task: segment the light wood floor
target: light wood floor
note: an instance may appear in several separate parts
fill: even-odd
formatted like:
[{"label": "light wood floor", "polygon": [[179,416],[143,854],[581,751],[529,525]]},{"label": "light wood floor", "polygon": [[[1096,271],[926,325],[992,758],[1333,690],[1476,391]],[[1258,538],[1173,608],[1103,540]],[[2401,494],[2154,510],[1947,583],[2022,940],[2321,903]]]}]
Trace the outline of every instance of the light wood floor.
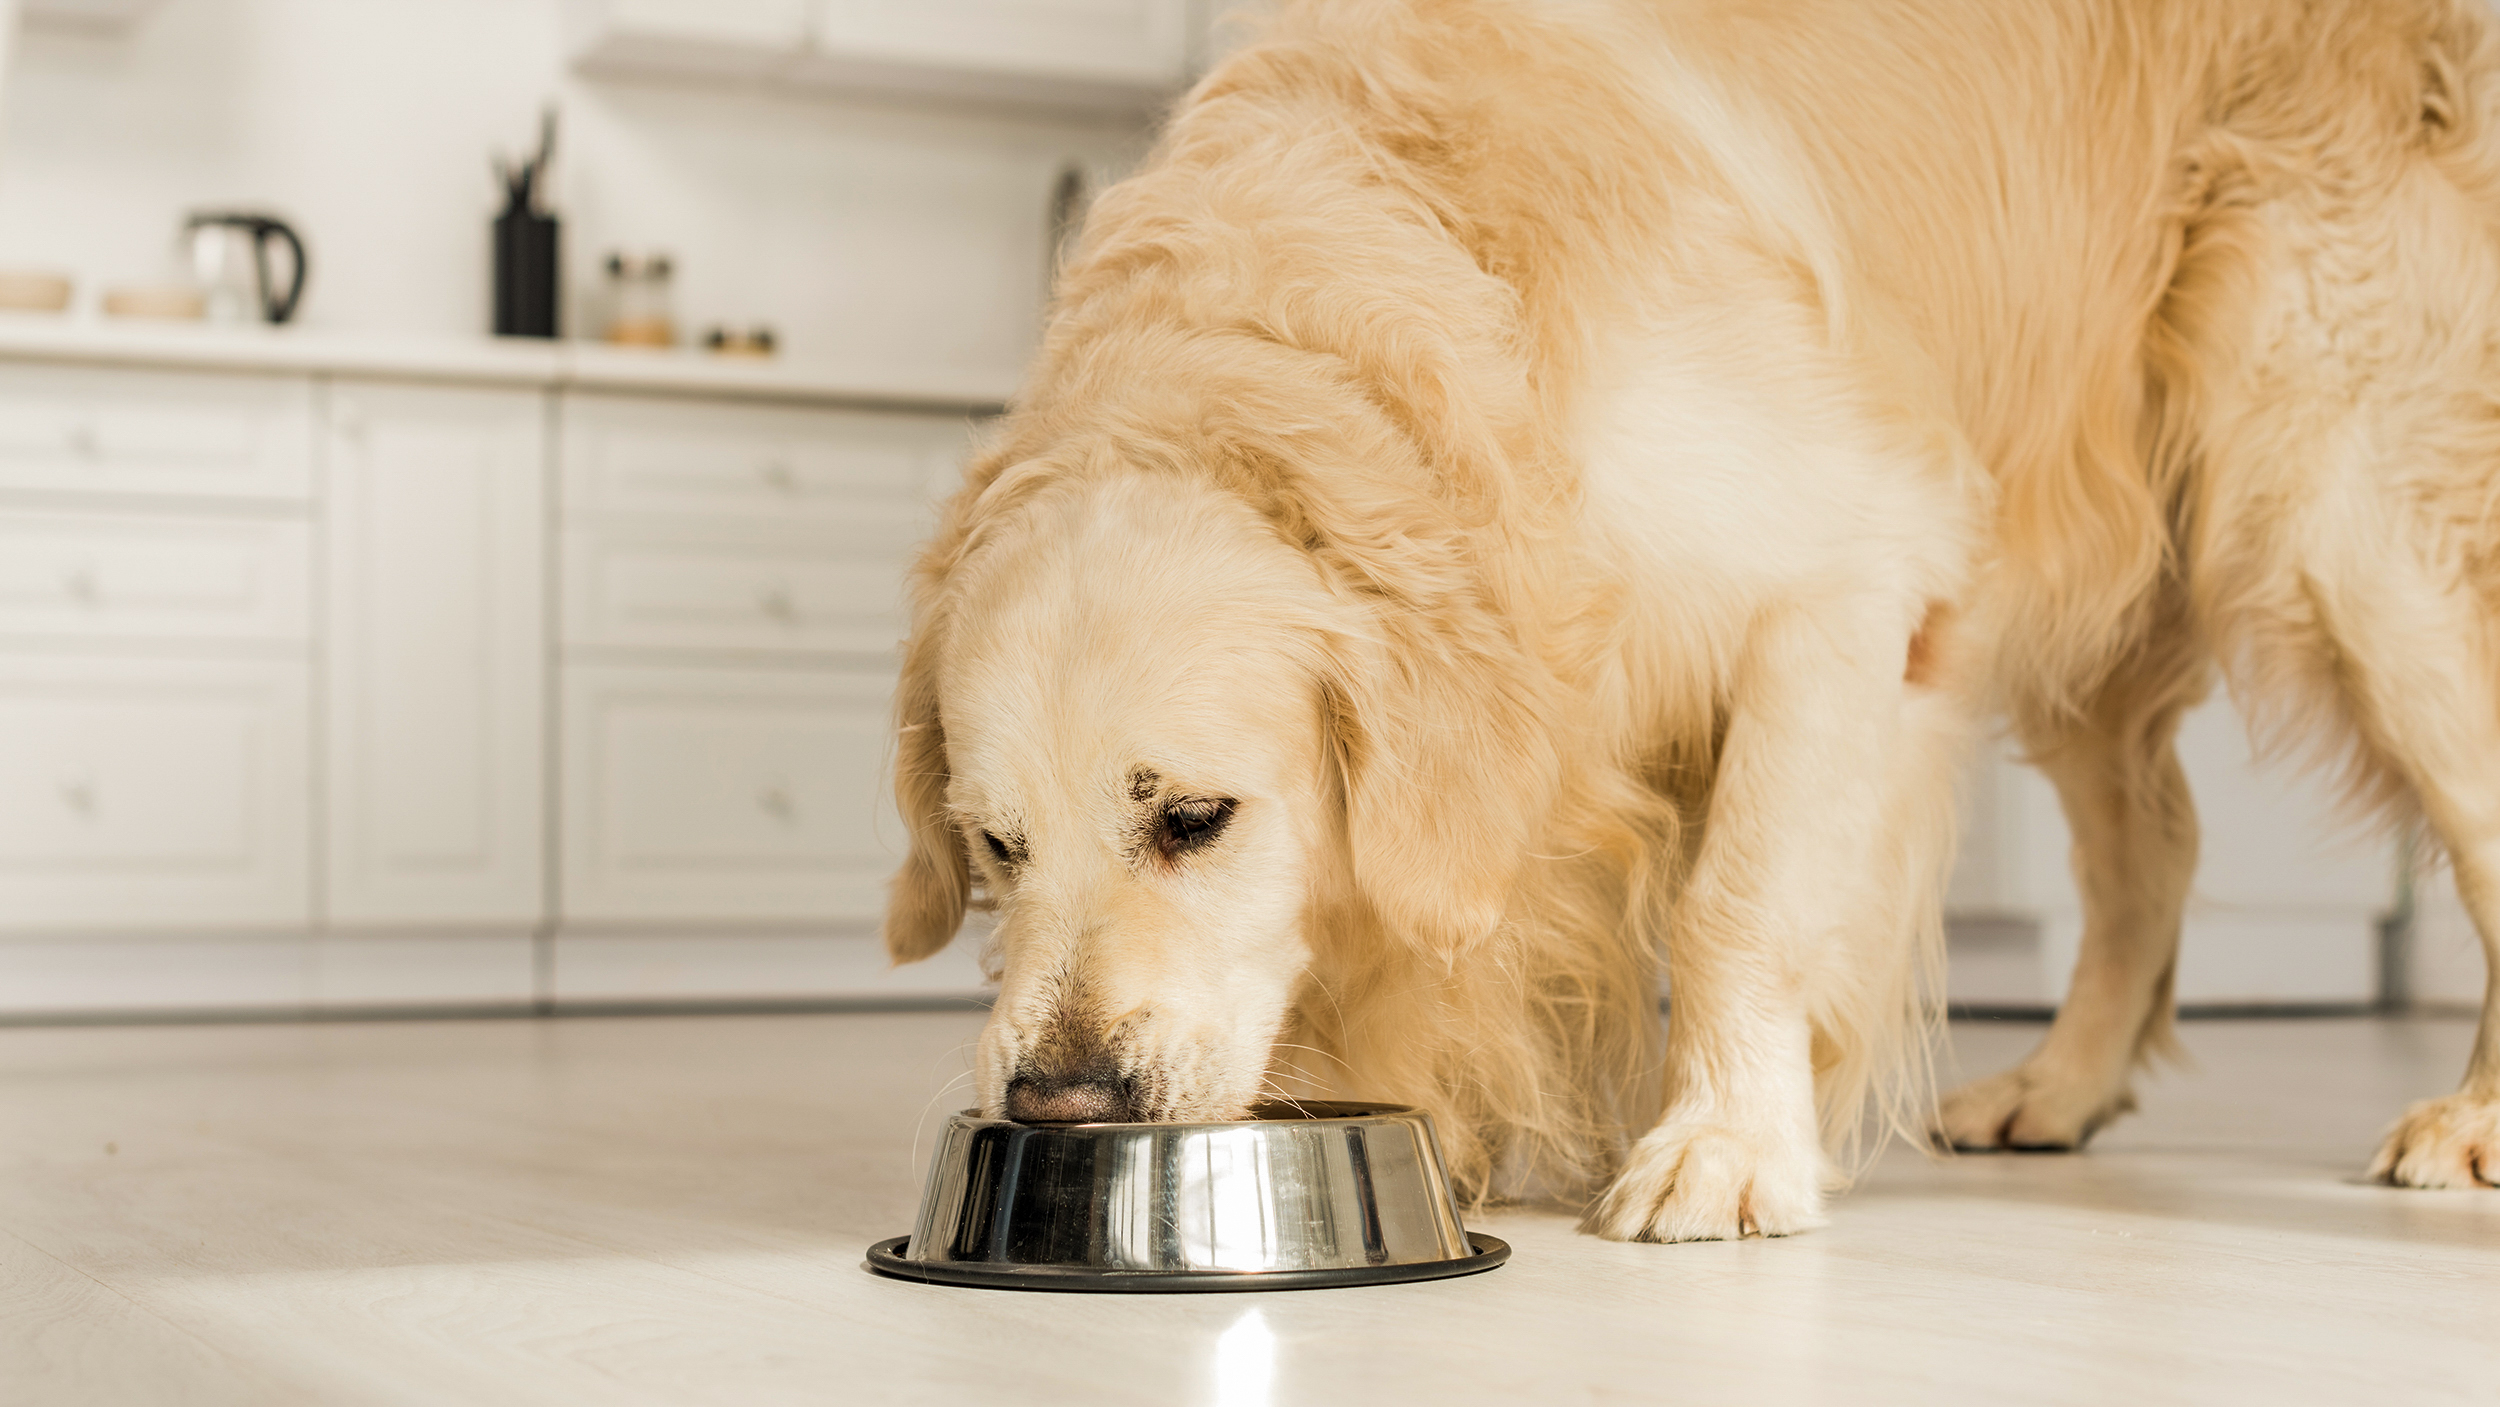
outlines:
[{"label": "light wood floor", "polygon": [[[859,1269],[866,1242],[906,1231],[917,1191],[914,1131],[960,1063],[976,1017],[923,1014],[0,1031],[0,1403],[63,1403],[1332,1403],[2248,1402],[2394,1403],[2500,1401],[2500,1193],[2394,1191],[2356,1180],[2376,1133],[2404,1101],[2448,1088],[2471,1038],[2463,1021],[2202,1021],[2184,1031],[2199,1068],[2154,1081],[2145,1110],[2080,1158],[1887,1156],[1821,1232],[1787,1241],[1665,1247],[1600,1244],[1553,1212],[1508,1212],[1481,1223],[1517,1248],[1494,1273],[1437,1284],[1288,1294],[1157,1297],[1052,1296],[935,1288],[878,1280]],[[2037,1027],[1962,1027],[1963,1062],[1989,1068],[2017,1053]]]}]

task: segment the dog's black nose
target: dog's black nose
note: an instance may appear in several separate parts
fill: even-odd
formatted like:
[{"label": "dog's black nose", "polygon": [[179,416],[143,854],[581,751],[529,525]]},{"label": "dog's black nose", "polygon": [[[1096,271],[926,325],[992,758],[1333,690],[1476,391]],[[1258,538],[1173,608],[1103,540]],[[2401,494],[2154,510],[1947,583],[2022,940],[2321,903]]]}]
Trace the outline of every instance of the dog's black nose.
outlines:
[{"label": "dog's black nose", "polygon": [[1007,1118],[1019,1122],[1135,1122],[1139,1116],[1131,1082],[1100,1074],[1068,1079],[1022,1074],[1009,1083],[1004,1104]]}]

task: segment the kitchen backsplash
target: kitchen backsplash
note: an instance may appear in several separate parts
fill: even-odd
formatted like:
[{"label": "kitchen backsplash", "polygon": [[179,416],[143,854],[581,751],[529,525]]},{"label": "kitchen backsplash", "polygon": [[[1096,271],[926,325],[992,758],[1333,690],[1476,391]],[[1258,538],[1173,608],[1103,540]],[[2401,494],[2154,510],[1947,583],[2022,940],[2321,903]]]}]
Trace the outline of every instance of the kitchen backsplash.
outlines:
[{"label": "kitchen backsplash", "polygon": [[21,35],[0,95],[0,268],[57,267],[76,276],[78,316],[91,316],[101,287],[163,276],[182,213],[199,206],[269,208],[305,232],[315,269],[300,318],[307,326],[389,333],[480,333],[490,321],[489,223],[499,203],[489,155],[529,148],[543,103],[560,108],[564,143],[553,170],[552,203],[563,217],[567,333],[595,333],[600,262],[613,247],[675,255],[677,312],[686,326],[770,324],[793,356],[861,354],[1013,373],[1037,334],[1053,186],[1068,161],[1108,175],[1135,161],[1148,139],[1141,123],[862,102],[711,85],[582,78],[564,63],[559,0],[171,0],[121,34],[32,29]]}]

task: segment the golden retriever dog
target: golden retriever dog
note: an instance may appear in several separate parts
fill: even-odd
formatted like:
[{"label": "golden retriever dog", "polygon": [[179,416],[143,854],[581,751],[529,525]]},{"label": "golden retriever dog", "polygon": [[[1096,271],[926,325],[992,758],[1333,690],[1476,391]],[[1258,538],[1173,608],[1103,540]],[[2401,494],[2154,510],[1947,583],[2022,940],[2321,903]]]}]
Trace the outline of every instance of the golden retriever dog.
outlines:
[{"label": "golden retriever dog", "polygon": [[[1408,1101],[1436,1114],[1458,1175],[1477,1196],[1586,1187],[1594,1232],[1657,1242],[1791,1233],[1815,1225],[1867,1127],[1926,1125],[1962,1148],[2074,1148],[2130,1103],[2131,1070],[2168,1038],[2171,976],[2197,834],[2172,735],[2217,674],[2272,737],[2349,768],[2356,801],[2384,816],[2415,806],[2445,847],[2488,948],[2500,933],[2500,43],[2472,0],[1320,0],[1291,6],[1187,96],[1143,172],[1105,193],[1069,260],[1031,377],[919,560],[898,707],[897,793],[912,836],[885,932],[900,961],[947,945],[972,905],[993,905],[999,996],[975,1062],[982,1108],[1021,1120],[1226,1120],[1276,1091]],[[2070,1000],[2034,1056],[1940,1102],[1923,1094],[1956,776],[1975,731],[2002,717],[2055,782],[2072,823],[2088,925]],[[2392,1183],[2460,1187],[2500,1179],[2500,1000],[2459,1093],[2406,1110],[2375,1162]]]}]

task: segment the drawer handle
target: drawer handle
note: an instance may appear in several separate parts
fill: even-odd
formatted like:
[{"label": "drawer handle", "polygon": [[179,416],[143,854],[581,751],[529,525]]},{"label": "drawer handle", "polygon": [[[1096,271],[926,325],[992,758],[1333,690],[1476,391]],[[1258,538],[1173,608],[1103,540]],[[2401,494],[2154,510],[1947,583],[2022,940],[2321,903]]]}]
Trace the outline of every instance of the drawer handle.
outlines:
[{"label": "drawer handle", "polygon": [[785,586],[773,586],[758,596],[758,607],[766,615],[777,621],[788,623],[795,621],[797,610],[793,597]]},{"label": "drawer handle", "polygon": [[776,786],[766,788],[758,793],[757,802],[759,808],[768,814],[785,821],[794,820],[795,808],[794,801],[785,789]]},{"label": "drawer handle", "polygon": [[784,493],[794,493],[798,486],[797,475],[787,462],[776,460],[767,462],[760,469],[761,478],[771,487]]}]

